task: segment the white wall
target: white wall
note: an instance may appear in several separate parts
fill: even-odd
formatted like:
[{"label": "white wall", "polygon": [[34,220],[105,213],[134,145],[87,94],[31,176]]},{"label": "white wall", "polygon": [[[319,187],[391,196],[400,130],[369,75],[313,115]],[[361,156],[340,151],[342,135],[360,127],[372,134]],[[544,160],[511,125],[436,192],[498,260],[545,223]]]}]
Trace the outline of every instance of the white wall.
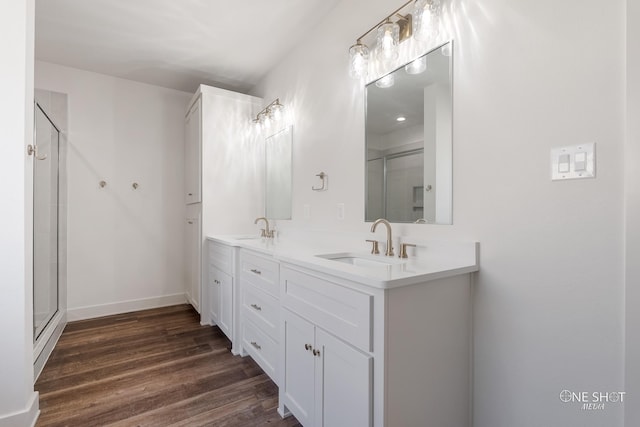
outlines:
[{"label": "white wall", "polygon": [[[478,240],[481,244],[481,270],[477,276],[474,310],[474,427],[622,426],[622,406],[611,404],[601,411],[583,411],[578,403],[563,404],[559,398],[560,391],[621,391],[623,386],[623,226],[624,47],[625,39],[624,0],[543,2],[536,0],[454,0],[446,5],[455,44],[454,69],[454,226],[394,225],[395,231],[407,236]],[[347,74],[347,50],[356,37],[398,6],[394,0],[343,0],[253,91],[268,100],[277,97],[294,112],[294,175],[293,220],[277,224],[282,232],[303,227],[369,231],[363,220],[364,186],[364,149],[363,90]],[[550,182],[549,158],[550,147],[584,143],[597,142],[598,177],[590,180]],[[330,176],[330,191],[317,193],[310,190],[315,174],[322,170]],[[345,221],[336,220],[336,203],[345,203]],[[303,204],[311,205],[311,220],[303,220]]]},{"label": "white wall", "polygon": [[[184,177],[183,154],[184,116],[191,94],[37,61],[35,87],[68,94],[69,109],[68,160],[68,307],[70,320],[184,301],[183,296],[183,240],[184,206],[183,189]],[[132,182],[140,183],[137,191],[132,188]],[[98,186],[101,180],[108,182],[105,188]]]},{"label": "white wall", "polygon": [[[627,140],[625,148],[626,226],[625,232],[626,242],[626,252],[625,256],[626,264],[626,359],[625,386],[627,393],[631,396],[640,396],[640,327],[640,182],[640,166],[638,162],[640,156],[640,88],[640,5],[637,1],[627,0]],[[625,425],[629,427],[640,425],[640,404],[629,403],[625,408]]]},{"label": "white wall", "polygon": [[2,33],[0,40],[0,56],[2,63],[0,70],[0,128],[2,132],[0,147],[0,193],[2,197],[2,207],[0,215],[0,344],[2,348],[0,368],[0,427],[27,426],[34,424],[38,410],[37,394],[33,391],[32,294],[32,263],[31,254],[32,218],[31,213],[32,159],[26,155],[26,145],[33,142],[33,60],[34,38],[34,1],[8,0],[0,4],[0,26]]}]

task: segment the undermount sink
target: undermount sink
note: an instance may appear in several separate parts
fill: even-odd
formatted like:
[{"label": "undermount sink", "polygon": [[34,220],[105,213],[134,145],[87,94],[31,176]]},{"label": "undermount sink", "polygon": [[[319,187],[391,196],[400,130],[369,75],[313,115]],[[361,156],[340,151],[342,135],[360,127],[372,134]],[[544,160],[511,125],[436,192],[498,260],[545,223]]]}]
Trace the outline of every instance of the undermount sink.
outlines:
[{"label": "undermount sink", "polygon": [[380,255],[374,255],[350,253],[337,253],[331,254],[316,255],[317,257],[329,260],[362,267],[386,267],[386,266],[402,264],[406,262],[406,260]]}]

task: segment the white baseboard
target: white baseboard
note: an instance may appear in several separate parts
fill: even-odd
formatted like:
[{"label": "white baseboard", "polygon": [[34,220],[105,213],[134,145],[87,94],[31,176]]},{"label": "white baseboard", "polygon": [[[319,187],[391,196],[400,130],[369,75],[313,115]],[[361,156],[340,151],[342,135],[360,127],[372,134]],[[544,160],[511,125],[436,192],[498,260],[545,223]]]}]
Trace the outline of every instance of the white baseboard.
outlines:
[{"label": "white baseboard", "polygon": [[34,427],[40,413],[39,406],[38,392],[33,392],[27,404],[26,408],[22,411],[4,415],[0,415],[0,427],[15,427],[19,426],[30,427]]},{"label": "white baseboard", "polygon": [[184,294],[175,294],[149,298],[97,305],[74,308],[67,308],[67,321],[74,321],[130,312],[187,303],[187,300]]}]

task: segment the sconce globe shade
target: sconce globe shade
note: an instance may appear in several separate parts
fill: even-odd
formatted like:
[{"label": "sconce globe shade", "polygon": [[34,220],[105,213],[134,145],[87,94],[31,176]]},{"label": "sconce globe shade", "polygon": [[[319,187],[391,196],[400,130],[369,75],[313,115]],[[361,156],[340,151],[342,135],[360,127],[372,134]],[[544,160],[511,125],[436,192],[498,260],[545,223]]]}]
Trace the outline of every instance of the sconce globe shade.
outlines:
[{"label": "sconce globe shade", "polygon": [[395,82],[395,79],[393,74],[387,74],[375,82],[375,85],[380,88],[388,88],[393,86]]},{"label": "sconce globe shade", "polygon": [[399,24],[391,22],[386,22],[378,26],[376,42],[377,56],[380,61],[387,63],[391,62],[397,59],[399,55]]},{"label": "sconce globe shade", "polygon": [[421,56],[423,57],[418,58],[405,66],[405,70],[407,74],[414,75],[422,73],[426,70],[427,66],[426,56]]},{"label": "sconce globe shade", "polygon": [[276,103],[269,108],[269,113],[270,117],[273,122],[278,123],[282,122],[282,121],[284,117],[284,107],[282,104]]},{"label": "sconce globe shade", "polygon": [[427,41],[438,36],[439,34],[439,24],[440,4],[440,0],[416,0],[414,4],[414,8],[412,16],[413,36],[416,40],[423,41]]},{"label": "sconce globe shade", "polygon": [[357,79],[365,79],[368,73],[369,57],[369,48],[365,45],[358,43],[350,47],[349,52],[349,73],[352,78]]}]

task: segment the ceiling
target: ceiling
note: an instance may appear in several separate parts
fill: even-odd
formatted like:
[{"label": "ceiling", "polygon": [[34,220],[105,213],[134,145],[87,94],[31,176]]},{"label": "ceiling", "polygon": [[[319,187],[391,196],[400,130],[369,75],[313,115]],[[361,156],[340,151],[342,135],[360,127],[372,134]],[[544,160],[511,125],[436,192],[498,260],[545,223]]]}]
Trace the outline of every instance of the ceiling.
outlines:
[{"label": "ceiling", "polygon": [[76,68],[190,92],[194,92],[200,82],[246,93],[292,49],[298,44],[305,33],[314,27],[339,0],[247,0],[243,1],[203,0],[36,0],[36,59]]}]

